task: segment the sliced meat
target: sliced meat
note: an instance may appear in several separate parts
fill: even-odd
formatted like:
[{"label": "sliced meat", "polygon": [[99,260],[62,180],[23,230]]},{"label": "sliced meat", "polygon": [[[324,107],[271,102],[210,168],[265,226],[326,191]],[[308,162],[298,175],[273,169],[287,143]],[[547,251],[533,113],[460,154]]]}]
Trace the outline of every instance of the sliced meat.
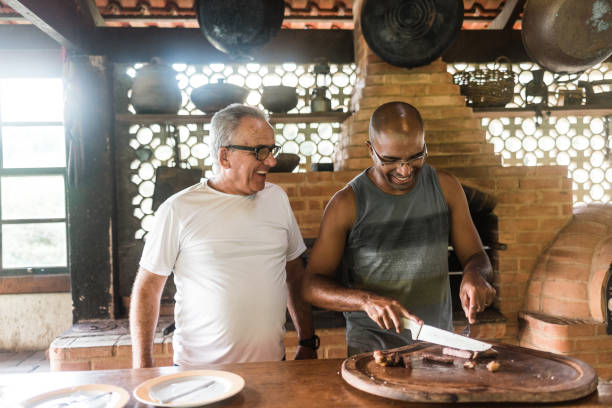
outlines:
[{"label": "sliced meat", "polygon": [[473,359],[480,359],[493,358],[497,357],[498,353],[498,351],[493,348],[484,351],[478,352],[474,352]]},{"label": "sliced meat", "polygon": [[397,352],[392,352],[388,357],[389,361],[390,359],[390,364],[388,365],[394,366],[398,366],[402,365],[402,359],[399,353]]},{"label": "sliced meat", "polygon": [[411,360],[409,355],[403,355],[402,358],[403,366],[408,369],[411,369],[412,367]]},{"label": "sliced meat", "polygon": [[421,358],[424,360],[428,361],[441,363],[446,364],[453,364],[454,362],[454,358],[430,353],[421,353]]},{"label": "sliced meat", "polygon": [[463,350],[449,347],[445,347],[442,349],[442,353],[446,355],[463,358],[468,359],[472,359],[473,357],[473,352],[469,350]]},{"label": "sliced meat", "polygon": [[404,363],[401,355],[397,352],[385,353],[380,350],[375,350],[373,353],[373,358],[376,363],[382,366],[387,366],[391,367],[398,366],[402,366]]},{"label": "sliced meat", "polygon": [[467,369],[474,369],[476,365],[474,361],[470,360],[464,362],[463,367]]},{"label": "sliced meat", "polygon": [[384,354],[381,350],[375,350],[373,353],[373,358],[376,363],[383,366],[386,366],[387,364],[386,358]]},{"label": "sliced meat", "polygon": [[492,361],[491,361],[486,365],[487,369],[491,372],[494,372],[499,370],[500,366],[499,362],[498,362],[494,360]]}]

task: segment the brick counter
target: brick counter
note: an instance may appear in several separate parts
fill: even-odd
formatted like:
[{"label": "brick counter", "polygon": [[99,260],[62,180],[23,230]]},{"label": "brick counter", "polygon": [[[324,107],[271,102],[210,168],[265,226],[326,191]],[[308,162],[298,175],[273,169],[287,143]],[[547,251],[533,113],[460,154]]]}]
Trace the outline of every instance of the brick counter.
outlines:
[{"label": "brick counter", "polygon": [[[49,351],[50,367],[51,371],[97,370],[127,368],[131,368],[131,340],[129,332],[129,323],[127,319],[84,322],[76,324],[70,329],[55,339],[50,346]],[[347,348],[345,338],[345,327],[320,328],[315,324],[317,334],[320,338],[321,344],[318,354],[319,358],[345,358],[347,354]],[[156,366],[169,366],[173,364],[172,334],[164,336],[162,330],[173,322],[172,316],[161,316],[159,320],[154,341],[154,357]],[[487,322],[471,326],[472,336],[491,341],[502,338],[505,334],[506,321],[497,315]],[[288,361],[293,359],[297,346],[297,336],[295,330],[288,330],[285,335],[285,344]],[[454,322],[456,333],[465,327],[465,320],[459,320]],[[108,330],[100,331],[87,330],[100,326],[106,326]]]}]

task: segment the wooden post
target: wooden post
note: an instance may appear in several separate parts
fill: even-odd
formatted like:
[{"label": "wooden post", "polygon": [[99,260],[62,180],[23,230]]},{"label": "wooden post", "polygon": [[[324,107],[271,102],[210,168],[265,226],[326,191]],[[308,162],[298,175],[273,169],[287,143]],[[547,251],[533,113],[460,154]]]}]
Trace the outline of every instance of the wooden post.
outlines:
[{"label": "wooden post", "polygon": [[74,323],[83,320],[115,317],[115,249],[115,223],[114,144],[113,67],[106,57],[67,53],[64,64],[65,104],[65,121],[69,154],[68,165],[68,222],[70,234],[69,245],[69,261],[72,289]]}]

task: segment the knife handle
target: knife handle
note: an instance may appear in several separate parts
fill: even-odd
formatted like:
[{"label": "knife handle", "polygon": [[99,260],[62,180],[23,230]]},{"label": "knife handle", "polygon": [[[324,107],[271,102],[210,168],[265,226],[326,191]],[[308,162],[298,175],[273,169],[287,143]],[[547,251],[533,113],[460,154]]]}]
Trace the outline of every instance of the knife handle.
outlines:
[{"label": "knife handle", "polygon": [[403,317],[401,319],[404,329],[407,329],[411,331],[411,336],[413,340],[417,340],[421,329],[422,325],[410,319]]}]

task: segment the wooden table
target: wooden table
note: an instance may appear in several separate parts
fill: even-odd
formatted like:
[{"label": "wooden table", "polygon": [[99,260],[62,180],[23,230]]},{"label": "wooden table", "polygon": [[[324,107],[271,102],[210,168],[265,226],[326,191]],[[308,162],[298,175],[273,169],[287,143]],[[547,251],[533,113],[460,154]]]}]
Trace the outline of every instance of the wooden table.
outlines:
[{"label": "wooden table", "polygon": [[[317,360],[213,365],[202,366],[197,368],[226,370],[240,375],[246,380],[246,386],[238,395],[207,407],[222,407],[284,407],[382,407],[449,408],[450,404],[409,403],[382,398],[359,391],[346,383],[340,375],[342,359]],[[118,385],[131,392],[145,380],[159,376],[175,373],[187,369],[179,367],[160,367],[162,368],[39,373],[0,375],[0,406],[5,407],[5,402],[18,397],[23,400],[47,391],[76,385],[100,383]],[[546,404],[542,407],[612,407],[612,382],[601,382],[596,392],[579,400],[558,404]],[[536,404],[461,404],[461,407],[532,407]],[[138,402],[132,397],[127,407],[145,407],[150,406]]]}]

